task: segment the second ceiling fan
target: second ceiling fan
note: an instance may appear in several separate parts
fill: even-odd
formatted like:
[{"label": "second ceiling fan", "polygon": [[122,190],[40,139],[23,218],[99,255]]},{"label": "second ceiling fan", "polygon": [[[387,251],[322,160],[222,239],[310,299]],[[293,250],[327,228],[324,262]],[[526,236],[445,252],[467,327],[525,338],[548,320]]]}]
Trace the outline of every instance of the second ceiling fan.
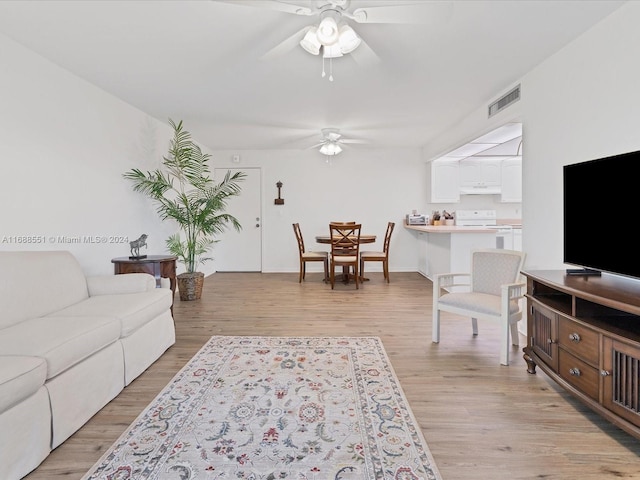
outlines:
[{"label": "second ceiling fan", "polygon": [[323,128],[321,131],[321,141],[308,148],[319,148],[319,152],[327,156],[335,156],[343,151],[343,146],[347,144],[364,144],[368,142],[364,140],[345,138],[343,137],[338,128]]}]

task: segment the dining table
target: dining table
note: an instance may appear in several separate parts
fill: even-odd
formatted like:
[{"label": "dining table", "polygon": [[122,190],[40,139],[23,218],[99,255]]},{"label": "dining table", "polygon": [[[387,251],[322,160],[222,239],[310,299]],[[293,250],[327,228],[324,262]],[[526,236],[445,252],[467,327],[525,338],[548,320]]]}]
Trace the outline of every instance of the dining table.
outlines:
[{"label": "dining table", "polygon": [[[359,244],[366,244],[375,243],[376,239],[376,235],[365,235],[361,234],[359,238]],[[317,243],[322,244],[331,244],[331,235],[319,235],[315,237]],[[353,275],[350,275],[348,271],[348,267],[343,267],[343,280],[346,284]],[[362,281],[368,281],[369,279],[364,277],[360,275],[359,280]]]},{"label": "dining table", "polygon": [[[376,235],[360,235],[359,243],[362,244],[375,243],[376,239]],[[319,235],[315,237],[317,243],[324,244],[331,244],[331,235]]]}]

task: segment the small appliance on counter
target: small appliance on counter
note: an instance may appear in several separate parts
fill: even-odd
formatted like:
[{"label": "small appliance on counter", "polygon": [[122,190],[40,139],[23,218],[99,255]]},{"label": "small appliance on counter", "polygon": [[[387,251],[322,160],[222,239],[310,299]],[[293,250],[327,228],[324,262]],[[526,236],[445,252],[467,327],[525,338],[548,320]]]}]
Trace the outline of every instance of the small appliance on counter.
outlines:
[{"label": "small appliance on counter", "polygon": [[427,221],[428,219],[426,215],[416,214],[407,214],[406,217],[406,224],[409,225],[427,225]]}]

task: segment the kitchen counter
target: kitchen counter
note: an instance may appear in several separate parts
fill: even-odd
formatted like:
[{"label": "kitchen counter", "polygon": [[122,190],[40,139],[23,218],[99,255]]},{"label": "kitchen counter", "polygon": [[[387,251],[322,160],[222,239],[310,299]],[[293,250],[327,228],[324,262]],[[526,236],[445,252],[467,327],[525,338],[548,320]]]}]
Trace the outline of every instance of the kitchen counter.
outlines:
[{"label": "kitchen counter", "polygon": [[497,229],[474,226],[467,227],[461,226],[407,225],[405,220],[404,228],[416,235],[418,248],[417,257],[417,268],[420,273],[429,279],[433,279],[436,274],[454,272],[469,272],[471,265],[471,250],[482,248],[495,248]]},{"label": "kitchen counter", "polygon": [[438,225],[440,226],[430,225],[408,225],[405,223],[405,228],[419,232],[432,233],[471,233],[476,234],[480,233],[495,234],[495,229],[475,226],[446,226]]}]

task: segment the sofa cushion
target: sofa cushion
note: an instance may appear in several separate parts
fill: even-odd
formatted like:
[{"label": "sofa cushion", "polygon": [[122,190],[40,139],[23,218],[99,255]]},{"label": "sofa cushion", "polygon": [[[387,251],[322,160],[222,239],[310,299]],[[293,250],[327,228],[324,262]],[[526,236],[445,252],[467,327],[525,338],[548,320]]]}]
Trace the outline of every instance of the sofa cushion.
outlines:
[{"label": "sofa cushion", "polygon": [[120,335],[120,322],[115,318],[103,316],[84,317],[80,316],[71,316],[67,317],[43,317],[27,320],[0,331],[0,351],[7,355],[27,355],[41,357],[47,361],[47,379],[52,378],[108,345],[117,341]]},{"label": "sofa cushion", "polygon": [[2,355],[0,358],[0,413],[1,413],[34,394],[45,383],[47,368],[46,361],[42,358],[26,356],[8,356]]},{"label": "sofa cushion", "polygon": [[169,310],[172,304],[172,291],[164,288],[155,288],[145,292],[116,295],[97,295],[57,312],[50,314],[49,317],[68,316],[82,316],[107,315],[118,319],[121,323],[121,336],[125,338],[142,326],[155,318],[159,315]]},{"label": "sofa cushion", "polygon": [[0,272],[4,273],[0,278],[0,303],[2,310],[0,317],[0,329],[31,318],[39,317],[76,303],[88,297],[88,292],[85,276],[78,262],[70,252],[64,251],[23,251],[19,252],[0,252]]},{"label": "sofa cushion", "polygon": [[89,294],[89,296],[111,294],[119,294],[134,293],[154,290],[156,287],[156,281],[154,277],[147,273],[130,273],[126,275],[102,275],[90,276],[86,277]]}]

